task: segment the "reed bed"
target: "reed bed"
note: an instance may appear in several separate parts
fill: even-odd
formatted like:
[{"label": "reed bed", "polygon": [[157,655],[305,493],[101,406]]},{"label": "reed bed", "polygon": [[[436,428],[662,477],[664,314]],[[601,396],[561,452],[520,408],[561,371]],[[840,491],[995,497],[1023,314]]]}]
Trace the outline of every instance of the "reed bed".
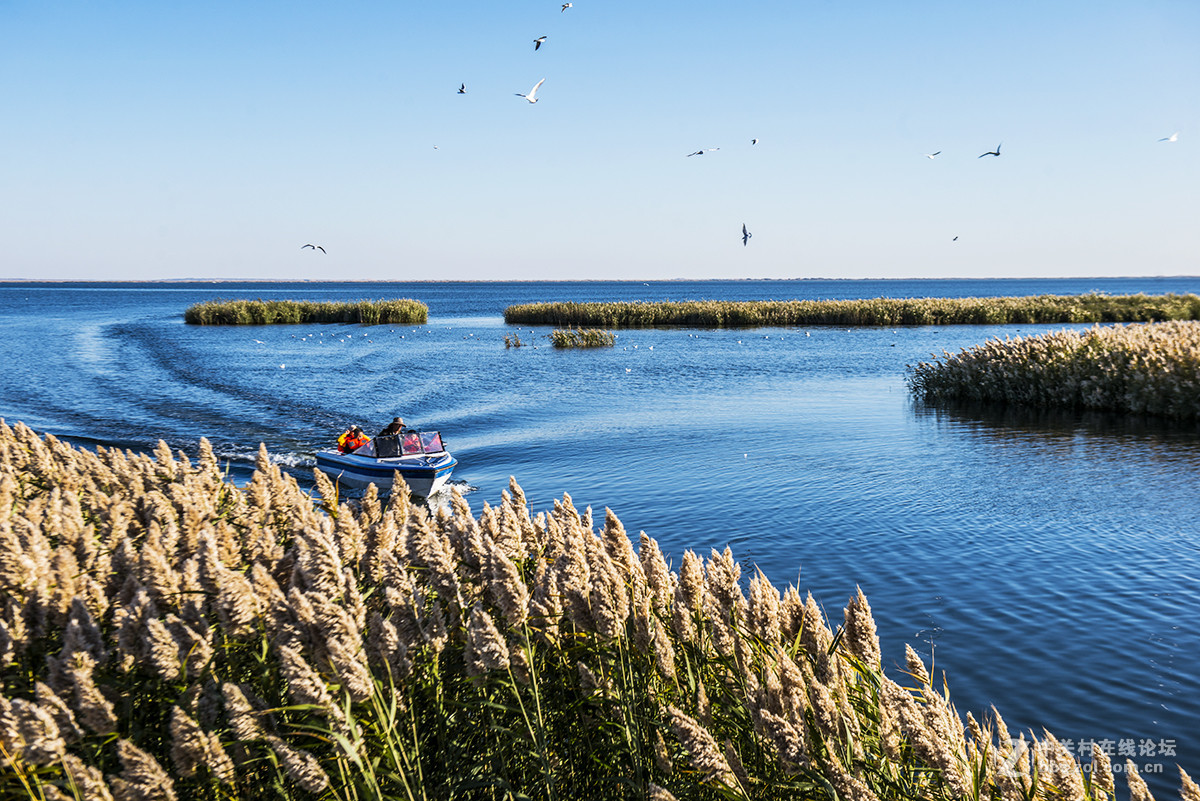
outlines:
[{"label": "reed bed", "polygon": [[576,327],[629,328],[674,327],[741,328],[812,325],[861,326],[901,326],[974,324],[1139,322],[1200,319],[1200,296],[1185,294],[1108,296],[1100,293],[1070,296],[1048,295],[1019,297],[876,299],[846,300],[627,302],[550,302],[508,306],[504,312],[507,324],[539,324]]},{"label": "reed bed", "polygon": [[[533,517],[517,482],[476,516],[460,496],[434,513],[397,491],[385,505],[372,491],[352,505],[318,472],[318,504],[260,452],[256,474],[243,489],[227,483],[207,441],[193,463],[161,443],[152,456],[99,448],[94,453],[0,423],[0,797],[41,799],[586,799],[989,799],[1114,798],[1113,766],[1098,748],[1087,773],[1050,734],[1013,741],[999,713],[963,719],[913,650],[898,681],[885,674],[870,606],[858,591],[835,621],[790,585],[781,593],[758,572],[746,581],[728,549],[703,558],[688,550],[672,572],[654,539],[641,533],[638,549],[610,510],[601,524],[564,497]],[[1150,798],[1136,772],[1119,767],[1139,800]],[[1183,773],[1183,798],[1195,801],[1200,789]]]},{"label": "reed bed", "polygon": [[1069,408],[1150,414],[1188,420],[1200,420],[1200,322],[1177,321],[1137,325],[1097,326],[1085,331],[1062,331],[1034,336],[991,340],[952,355],[944,351],[942,358],[909,367],[907,380],[913,395],[926,402],[977,401],[1047,408]]},{"label": "reed bed", "polygon": [[598,329],[576,329],[557,329],[551,332],[550,336],[551,344],[556,348],[581,348],[614,347],[616,339],[616,334],[610,331]]},{"label": "reed bed", "polygon": [[428,318],[428,307],[419,301],[408,299],[390,299],[332,302],[258,299],[260,300],[213,300],[192,305],[184,312],[185,323],[199,325],[259,325],[313,323],[358,323],[367,325],[386,324],[424,324]]}]

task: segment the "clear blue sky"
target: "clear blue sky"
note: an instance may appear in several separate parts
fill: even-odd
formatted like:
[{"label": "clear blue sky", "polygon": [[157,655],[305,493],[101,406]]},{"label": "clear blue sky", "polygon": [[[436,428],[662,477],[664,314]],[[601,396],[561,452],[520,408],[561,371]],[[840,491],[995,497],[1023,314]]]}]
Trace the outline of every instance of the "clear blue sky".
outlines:
[{"label": "clear blue sky", "polygon": [[[0,227],[4,239],[0,278],[578,279],[1159,275],[1200,274],[1200,4],[1194,0],[981,2],[577,0],[563,13],[558,0],[507,2],[79,2],[0,0]],[[544,77],[537,105],[517,98]],[[977,158],[1003,141],[1002,157]],[[742,246],[743,221],[755,236]]]}]

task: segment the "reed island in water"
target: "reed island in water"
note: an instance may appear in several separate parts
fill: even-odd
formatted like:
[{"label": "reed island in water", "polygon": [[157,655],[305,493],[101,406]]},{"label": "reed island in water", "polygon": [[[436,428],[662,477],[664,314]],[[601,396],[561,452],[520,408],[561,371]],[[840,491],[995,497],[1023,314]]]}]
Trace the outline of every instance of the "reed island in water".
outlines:
[{"label": "reed island in water", "polygon": [[387,299],[340,302],[326,302],[283,300],[214,300],[194,304],[185,311],[185,323],[199,325],[258,325],[314,323],[409,324],[424,324],[428,317],[428,307],[419,301],[408,299]]},{"label": "reed island in water", "polygon": [[[370,487],[362,500],[347,504],[321,472],[315,500],[259,451],[256,473],[244,488],[229,483],[206,440],[194,463],[161,443],[152,456],[101,448],[90,452],[0,421],[0,779],[2,797],[40,799],[685,799],[843,799],[855,801],[1113,799],[1116,773],[1136,801],[1151,798],[1132,761],[1114,765],[1097,745],[1083,763],[1048,732],[1015,739],[1000,714],[960,717],[940,682],[909,648],[905,673],[886,675],[870,606],[861,592],[852,592],[840,620],[827,620],[813,598],[790,586],[781,592],[757,572],[747,582],[729,550],[703,557],[687,550],[674,573],[654,540],[643,533],[636,551],[615,513],[596,521],[567,497],[534,515],[515,480],[498,505],[474,514],[459,494],[434,513],[397,491],[385,504]],[[1182,798],[1200,799],[1200,788],[1182,773]]]},{"label": "reed island in water", "polygon": [[908,383],[915,396],[928,402],[951,401],[1002,403],[1041,408],[1073,408],[1150,414],[1186,420],[1200,420],[1200,322],[1179,321],[1136,325],[1098,326],[1082,331],[1065,330],[1033,336],[994,340],[908,368]]},{"label": "reed island in water", "polygon": [[506,307],[504,318],[508,324],[539,324],[576,327],[633,328],[681,326],[722,328],[794,326],[799,325],[890,326],[973,324],[1135,322],[1200,319],[1200,295],[1184,294],[1110,296],[1102,294],[1007,297],[757,301],[730,301],[708,300],[653,302],[556,302],[523,304]]},{"label": "reed island in water", "polygon": [[581,348],[614,347],[617,336],[613,332],[596,329],[554,329],[549,336],[553,348]]}]

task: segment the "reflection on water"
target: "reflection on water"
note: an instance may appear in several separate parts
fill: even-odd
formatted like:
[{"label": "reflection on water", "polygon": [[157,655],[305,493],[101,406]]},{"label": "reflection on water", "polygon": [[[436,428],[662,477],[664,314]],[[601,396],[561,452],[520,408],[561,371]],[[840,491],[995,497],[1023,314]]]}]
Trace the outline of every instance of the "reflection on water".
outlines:
[{"label": "reflection on water", "polygon": [[1178,421],[1150,415],[1124,414],[1110,411],[1033,408],[1009,405],[972,403],[936,404],[914,401],[913,409],[916,416],[930,418],[938,425],[956,425],[978,429],[981,436],[1024,438],[1051,438],[1084,434],[1091,437],[1121,439],[1134,438],[1148,443],[1168,443],[1186,449],[1192,444],[1200,449],[1200,421]]},{"label": "reflection on water", "polygon": [[1150,416],[1078,410],[1053,410],[981,405],[930,406],[913,403],[914,417],[931,422],[933,428],[963,445],[978,449],[978,458],[986,459],[997,486],[1006,488],[1016,503],[1028,504],[1040,500],[1042,506],[1023,515],[1038,520],[1057,508],[1062,514],[1062,524],[1066,530],[1107,528],[1120,533],[1136,527],[1148,532],[1192,534],[1196,528],[1191,515],[1200,472],[1200,425]]}]

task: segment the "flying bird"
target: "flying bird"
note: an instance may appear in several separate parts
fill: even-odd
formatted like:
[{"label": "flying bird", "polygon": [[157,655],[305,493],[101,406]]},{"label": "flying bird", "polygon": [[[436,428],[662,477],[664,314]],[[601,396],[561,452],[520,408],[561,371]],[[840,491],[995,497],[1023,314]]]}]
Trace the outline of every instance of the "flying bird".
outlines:
[{"label": "flying bird", "polygon": [[536,103],[537,101],[536,94],[541,85],[543,84],[545,79],[543,78],[530,90],[528,94],[516,93],[516,96],[524,97],[530,103]]},{"label": "flying bird", "polygon": [[534,40],[535,51],[539,49],[542,44],[546,41],[547,37],[544,35],[539,37]]},{"label": "flying bird", "polygon": [[1176,132],[1171,135],[1171,136],[1159,139],[1158,142],[1177,142],[1179,134]]},{"label": "flying bird", "polygon": [[321,246],[310,244],[306,244],[302,246],[302,249],[308,248],[312,248],[316,250],[320,250],[322,253],[326,253],[325,249]]},{"label": "flying bird", "polygon": [[701,150],[690,153],[686,155],[689,157],[697,155],[703,155],[705,151]]},{"label": "flying bird", "polygon": [[997,146],[997,148],[993,151],[989,151],[979,155],[978,158],[986,156],[993,156],[998,157],[1001,155],[1000,151],[1002,143]]},{"label": "flying bird", "polygon": [[748,240],[752,237],[752,233],[749,232],[745,224],[743,224],[742,229],[742,234],[743,242],[744,246],[748,244]]},{"label": "flying bird", "polygon": [[957,241],[959,237],[958,236],[954,236],[956,237],[953,237],[952,241]]},{"label": "flying bird", "polygon": [[934,159],[936,156],[940,155],[941,151],[940,150],[933,153],[925,154],[924,154],[926,158],[930,159]]},{"label": "flying bird", "polygon": [[573,3],[567,2],[568,3],[564,3],[561,7],[561,11],[563,12],[567,9],[573,7]]},{"label": "flying bird", "polygon": [[460,89],[456,92],[459,94],[465,94],[466,92],[465,87],[465,83],[461,84]]},{"label": "flying bird", "polygon": [[756,138],[755,138],[751,140],[751,144],[754,145],[755,145],[760,141]]}]

